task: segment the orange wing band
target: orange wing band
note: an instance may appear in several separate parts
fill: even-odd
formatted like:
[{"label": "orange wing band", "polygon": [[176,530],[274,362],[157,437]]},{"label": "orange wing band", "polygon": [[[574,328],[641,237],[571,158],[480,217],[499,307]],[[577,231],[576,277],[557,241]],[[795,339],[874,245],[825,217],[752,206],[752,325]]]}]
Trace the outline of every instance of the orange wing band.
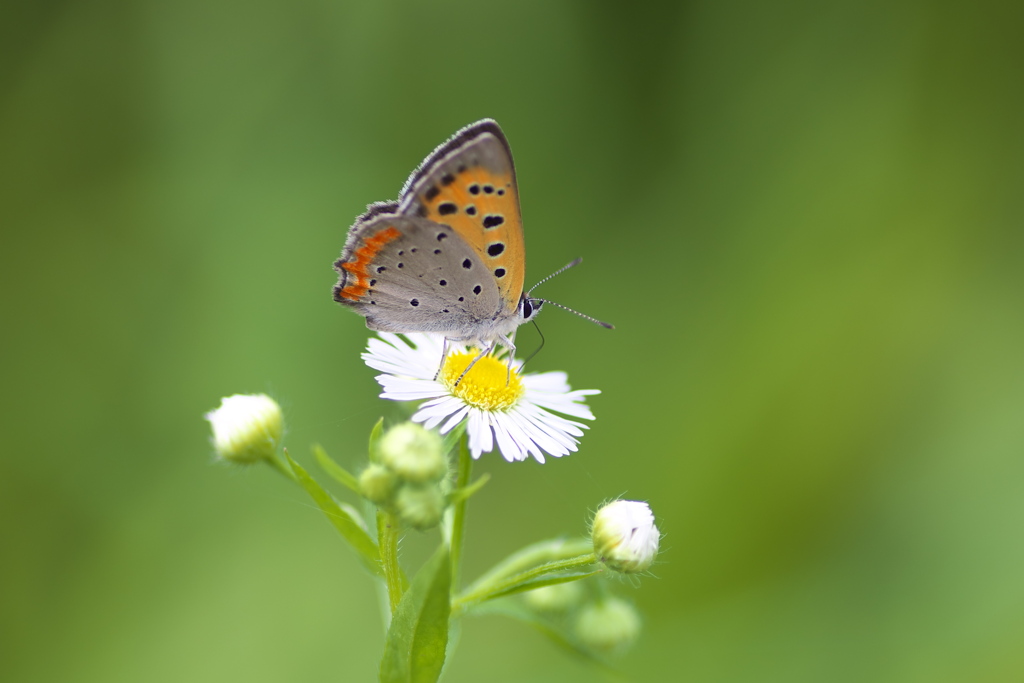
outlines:
[{"label": "orange wing band", "polygon": [[355,260],[341,264],[342,268],[356,278],[355,282],[341,290],[340,296],[351,301],[357,301],[368,292],[370,279],[367,269],[370,264],[383,247],[400,236],[401,232],[392,225],[380,231],[365,241],[363,246],[354,251]]}]

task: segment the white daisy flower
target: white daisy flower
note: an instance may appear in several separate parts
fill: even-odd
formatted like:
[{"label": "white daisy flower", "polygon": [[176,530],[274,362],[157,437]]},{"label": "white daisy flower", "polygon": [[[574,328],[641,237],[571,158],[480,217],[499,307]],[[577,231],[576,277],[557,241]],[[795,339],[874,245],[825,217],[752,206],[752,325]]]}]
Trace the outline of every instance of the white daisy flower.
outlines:
[{"label": "white daisy flower", "polygon": [[418,333],[399,335],[381,332],[379,338],[371,338],[362,357],[368,366],[385,373],[376,377],[384,390],[380,398],[401,401],[425,401],[411,419],[431,429],[439,426],[443,435],[466,420],[470,451],[474,459],[497,446],[507,461],[525,460],[529,454],[543,464],[546,454],[558,457],[577,451],[578,441],[587,425],[555,414],[590,420],[595,418],[583,401],[585,396],[599,394],[598,390],[571,390],[564,372],[520,374],[521,361],[514,361],[509,375],[507,360],[489,355],[482,358],[455,384],[479,350],[458,345],[451,348],[440,375],[434,380],[442,355],[443,337]]}]

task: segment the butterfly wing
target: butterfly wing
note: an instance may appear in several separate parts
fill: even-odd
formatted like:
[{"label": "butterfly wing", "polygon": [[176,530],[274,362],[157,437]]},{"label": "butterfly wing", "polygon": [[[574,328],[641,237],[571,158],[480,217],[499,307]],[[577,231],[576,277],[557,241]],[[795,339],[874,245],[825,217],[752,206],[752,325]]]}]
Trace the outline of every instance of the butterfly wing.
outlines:
[{"label": "butterfly wing", "polygon": [[453,228],[415,216],[402,215],[395,203],[374,204],[351,228],[341,258],[334,264],[341,277],[334,289],[334,300],[354,309],[366,318],[369,329],[399,333],[410,332],[437,332],[455,338],[476,338],[480,330],[488,328],[496,318],[503,317],[504,304],[495,280],[487,271],[487,266],[474,249],[453,234]]},{"label": "butterfly wing", "polygon": [[469,245],[492,276],[505,307],[504,315],[507,319],[516,313],[522,292],[525,272],[525,246],[517,185],[512,157],[506,138],[496,121],[485,119],[463,129],[433,152],[411,176],[402,191],[399,201],[401,213],[450,226]]}]

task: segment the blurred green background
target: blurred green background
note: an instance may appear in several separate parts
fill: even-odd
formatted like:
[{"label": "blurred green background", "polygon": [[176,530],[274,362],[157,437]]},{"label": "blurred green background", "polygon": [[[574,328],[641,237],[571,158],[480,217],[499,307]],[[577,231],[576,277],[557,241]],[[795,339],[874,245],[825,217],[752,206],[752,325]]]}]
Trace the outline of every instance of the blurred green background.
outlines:
[{"label": "blurred green background", "polygon": [[[229,393],[269,391],[285,405],[291,451],[308,466],[313,441],[358,470],[368,429],[380,414],[394,415],[358,356],[368,335],[362,320],[331,302],[332,268],[351,220],[368,202],[393,198],[415,164],[459,127],[486,115],[501,122],[516,153],[532,282],[579,255],[585,265],[545,285],[544,295],[616,324],[611,333],[551,308],[539,319],[548,341],[533,370],[565,369],[575,388],[601,388],[591,403],[598,418],[576,455],[542,465],[484,457],[476,469],[494,478],[471,506],[467,575],[471,577],[523,543],[564,532],[584,533],[588,511],[616,494],[650,501],[665,536],[657,578],[619,587],[645,614],[645,634],[620,665],[632,680],[739,681],[1024,681],[1024,343],[1024,5],[1018,2],[815,3],[413,2],[84,0],[5,4],[0,11],[0,180],[3,457],[0,461],[0,675],[7,681],[372,681],[382,643],[377,603],[356,560],[301,492],[267,469],[237,470],[214,465],[203,415]],[[447,681],[592,681],[597,674],[524,625],[487,616],[468,623]],[[407,538],[409,557],[422,558],[433,538]],[[536,333],[524,328],[521,348],[536,346]]]}]

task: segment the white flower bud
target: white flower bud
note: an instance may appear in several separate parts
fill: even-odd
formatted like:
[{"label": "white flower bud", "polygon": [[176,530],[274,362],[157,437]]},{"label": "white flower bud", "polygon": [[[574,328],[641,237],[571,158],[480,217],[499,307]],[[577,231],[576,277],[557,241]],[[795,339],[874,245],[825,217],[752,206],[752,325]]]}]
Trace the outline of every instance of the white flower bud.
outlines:
[{"label": "white flower bud", "polygon": [[660,537],[660,533],[654,523],[654,516],[646,502],[618,500],[602,507],[595,516],[592,526],[592,537],[595,555],[612,571],[629,574],[643,572],[649,568],[657,556]]},{"label": "white flower bud", "polygon": [[422,531],[435,527],[440,522],[445,506],[445,498],[437,484],[423,486],[405,485],[400,489],[395,499],[395,510],[403,522],[416,529]]},{"label": "white flower bud", "polygon": [[529,607],[538,612],[555,613],[564,613],[581,601],[583,594],[583,590],[578,581],[545,586],[526,592],[524,598]]},{"label": "white flower bud", "polygon": [[390,429],[380,440],[378,450],[381,463],[387,467],[404,480],[417,483],[434,482],[444,478],[448,471],[448,464],[443,452],[442,440],[438,434],[414,423],[409,422],[398,425]]},{"label": "white flower bud", "polygon": [[235,395],[223,398],[220,407],[206,414],[205,418],[211,423],[215,450],[220,457],[231,462],[242,464],[250,464],[275,458],[283,430],[283,418],[279,405],[267,395]]},{"label": "white flower bud", "polygon": [[581,610],[575,623],[575,634],[580,643],[592,651],[611,655],[620,654],[631,646],[639,636],[641,625],[639,614],[631,604],[619,598],[607,597],[595,603],[588,605]]}]

